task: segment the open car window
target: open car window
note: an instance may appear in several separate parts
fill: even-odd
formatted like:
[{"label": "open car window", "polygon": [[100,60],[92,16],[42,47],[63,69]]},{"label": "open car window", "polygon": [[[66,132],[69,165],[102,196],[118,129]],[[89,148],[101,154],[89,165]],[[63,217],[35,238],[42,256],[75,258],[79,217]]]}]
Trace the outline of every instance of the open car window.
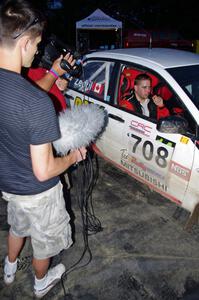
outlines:
[{"label": "open car window", "polygon": [[149,72],[147,72],[144,70],[138,69],[128,66],[123,66],[122,71],[120,75],[119,85],[118,92],[118,102],[119,106],[125,104],[125,100],[129,101],[129,97],[134,94],[134,81],[137,75],[144,73],[150,76],[152,80],[152,89],[158,84],[159,80],[156,76]]},{"label": "open car window", "polygon": [[[164,105],[167,111],[164,117],[175,115],[183,116],[188,121],[189,127],[189,132],[196,134],[195,133],[196,128],[195,125],[196,125],[192,117],[187,109],[177,95],[163,78],[159,77],[150,70],[146,70],[129,65],[123,65],[121,70],[118,87],[117,98],[117,106],[141,117],[150,119],[154,121],[158,121],[158,119],[162,117],[160,111],[160,117],[154,118],[150,116],[148,117],[136,111],[134,104],[134,81],[137,75],[144,73],[151,77],[151,84],[152,86],[151,93],[149,97],[152,100],[154,95],[160,96],[164,100]],[[192,87],[188,85],[187,89],[191,91]]]}]

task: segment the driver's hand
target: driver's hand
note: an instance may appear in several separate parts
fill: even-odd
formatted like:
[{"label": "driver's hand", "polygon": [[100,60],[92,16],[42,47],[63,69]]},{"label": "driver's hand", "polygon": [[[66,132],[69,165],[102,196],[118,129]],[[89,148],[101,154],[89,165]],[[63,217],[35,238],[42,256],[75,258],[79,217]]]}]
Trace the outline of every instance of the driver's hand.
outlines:
[{"label": "driver's hand", "polygon": [[159,107],[163,107],[164,105],[164,103],[162,97],[155,95],[152,97],[153,102]]}]

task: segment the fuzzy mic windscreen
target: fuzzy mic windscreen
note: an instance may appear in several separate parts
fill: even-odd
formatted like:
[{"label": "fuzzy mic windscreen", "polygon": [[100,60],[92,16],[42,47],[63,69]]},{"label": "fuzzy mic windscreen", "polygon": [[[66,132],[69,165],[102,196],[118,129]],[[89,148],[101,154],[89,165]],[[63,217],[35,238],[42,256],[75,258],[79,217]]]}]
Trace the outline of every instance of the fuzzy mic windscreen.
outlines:
[{"label": "fuzzy mic windscreen", "polygon": [[61,133],[61,138],[53,142],[54,147],[56,151],[59,155],[66,155],[70,149],[71,150],[77,149],[83,146],[85,147],[89,145],[91,142],[95,142],[104,131],[108,120],[107,113],[104,109],[99,106],[95,104],[89,104],[87,105],[75,106],[71,109],[67,109],[63,112],[60,113],[59,118],[59,122]]}]

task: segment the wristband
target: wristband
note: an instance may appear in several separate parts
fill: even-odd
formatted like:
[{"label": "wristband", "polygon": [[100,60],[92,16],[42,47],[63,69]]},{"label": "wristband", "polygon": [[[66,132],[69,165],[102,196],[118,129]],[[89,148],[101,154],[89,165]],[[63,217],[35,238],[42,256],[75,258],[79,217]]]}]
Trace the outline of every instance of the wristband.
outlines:
[{"label": "wristband", "polygon": [[57,79],[59,76],[59,74],[52,68],[48,71]]}]

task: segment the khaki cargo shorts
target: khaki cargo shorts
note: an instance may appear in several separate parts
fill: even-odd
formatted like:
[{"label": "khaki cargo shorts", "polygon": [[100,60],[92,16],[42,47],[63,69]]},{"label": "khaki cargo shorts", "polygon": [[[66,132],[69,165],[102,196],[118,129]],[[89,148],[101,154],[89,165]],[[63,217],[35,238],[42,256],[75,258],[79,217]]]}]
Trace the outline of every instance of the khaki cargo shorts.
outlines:
[{"label": "khaki cargo shorts", "polygon": [[2,192],[3,197],[8,203],[8,223],[10,226],[10,233],[18,237],[25,237],[30,236],[33,250],[33,256],[37,259],[44,259],[58,254],[61,250],[66,249],[72,244],[71,233],[71,227],[69,223],[70,219],[69,215],[66,210],[61,181],[56,186],[46,191],[39,194],[26,196],[9,194],[9,193]]}]

